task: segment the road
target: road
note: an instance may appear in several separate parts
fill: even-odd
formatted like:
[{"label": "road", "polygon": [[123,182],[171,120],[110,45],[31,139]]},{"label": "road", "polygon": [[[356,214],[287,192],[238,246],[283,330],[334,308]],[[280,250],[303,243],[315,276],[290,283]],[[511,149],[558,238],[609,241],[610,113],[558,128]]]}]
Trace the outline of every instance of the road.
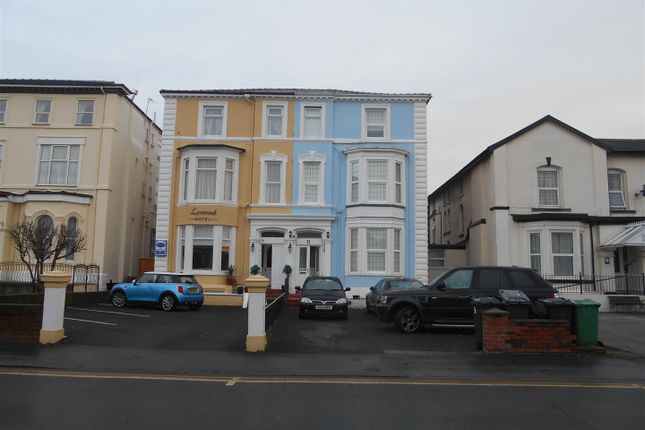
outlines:
[{"label": "road", "polygon": [[0,369],[0,413],[3,429],[153,429],[202,428],[244,429],[396,429],[400,428],[477,429],[638,429],[645,425],[645,391],[642,385],[598,385],[552,386],[520,381],[499,385],[475,381],[468,382],[355,379],[336,380],[268,378],[235,379],[176,377],[146,375],[145,380],[135,375],[66,373],[25,371],[20,375]]}]

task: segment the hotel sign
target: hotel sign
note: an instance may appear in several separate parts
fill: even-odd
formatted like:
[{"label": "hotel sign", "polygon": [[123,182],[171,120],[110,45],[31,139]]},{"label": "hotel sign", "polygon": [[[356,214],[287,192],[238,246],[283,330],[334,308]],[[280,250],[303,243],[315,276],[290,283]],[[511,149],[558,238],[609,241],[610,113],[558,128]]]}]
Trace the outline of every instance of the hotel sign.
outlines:
[{"label": "hotel sign", "polygon": [[196,208],[193,208],[190,213],[189,218],[191,221],[204,222],[210,222],[215,220],[217,215],[217,210],[204,210]]}]

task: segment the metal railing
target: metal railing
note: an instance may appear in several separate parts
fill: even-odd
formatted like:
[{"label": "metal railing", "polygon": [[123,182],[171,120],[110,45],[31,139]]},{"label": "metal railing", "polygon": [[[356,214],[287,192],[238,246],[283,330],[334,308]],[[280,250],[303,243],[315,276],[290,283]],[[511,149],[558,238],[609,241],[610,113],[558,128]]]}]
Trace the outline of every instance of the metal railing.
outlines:
[{"label": "metal railing", "polygon": [[276,298],[265,306],[265,331],[268,332],[269,328],[273,323],[279,316],[286,305],[288,294],[286,293],[282,293]]},{"label": "metal railing", "polygon": [[611,275],[587,275],[579,274],[576,276],[562,276],[543,274],[541,276],[550,283],[560,292],[567,293],[582,293],[617,294],[634,294],[641,295],[645,294],[645,273],[637,274],[624,274],[619,273]]},{"label": "metal railing", "polygon": [[[33,282],[29,271],[23,262],[0,262],[0,294],[12,294],[18,291],[25,291],[31,289],[31,292],[42,292],[42,288],[38,284]],[[88,265],[82,264],[72,264],[64,262],[60,262],[56,264],[55,270],[65,272],[70,274],[70,282],[67,289],[74,290],[74,286],[81,286],[86,293],[89,287],[95,287],[98,292],[100,277],[100,266],[93,264]],[[45,271],[49,270],[51,263],[48,262],[43,265]],[[33,264],[31,269],[34,270]]]}]

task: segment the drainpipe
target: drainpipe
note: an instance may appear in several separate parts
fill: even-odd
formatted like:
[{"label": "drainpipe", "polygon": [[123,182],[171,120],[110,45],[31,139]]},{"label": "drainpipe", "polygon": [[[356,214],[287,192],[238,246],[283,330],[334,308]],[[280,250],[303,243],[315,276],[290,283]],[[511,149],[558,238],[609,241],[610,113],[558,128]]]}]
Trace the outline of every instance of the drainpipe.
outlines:
[{"label": "drainpipe", "polygon": [[99,151],[97,163],[97,169],[94,186],[94,204],[93,219],[92,226],[93,224],[92,239],[92,263],[100,264],[105,271],[104,261],[100,262],[96,261],[96,224],[98,199],[97,199],[99,190],[98,185],[100,175],[101,163],[102,159],[103,137],[105,127],[105,123],[107,103],[107,95],[102,85],[100,88],[103,95],[103,108],[99,139]]}]

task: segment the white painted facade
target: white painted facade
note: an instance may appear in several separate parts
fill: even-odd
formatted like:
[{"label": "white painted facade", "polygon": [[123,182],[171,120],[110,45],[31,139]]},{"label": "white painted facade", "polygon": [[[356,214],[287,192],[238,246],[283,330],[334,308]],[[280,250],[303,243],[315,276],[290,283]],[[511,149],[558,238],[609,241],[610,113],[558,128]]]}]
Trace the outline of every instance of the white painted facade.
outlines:
[{"label": "white painted facade", "polygon": [[[645,183],[645,140],[641,147],[632,145],[631,150],[611,145],[602,139],[594,139],[548,116],[489,148],[465,168],[429,196],[429,237],[431,260],[430,277],[457,265],[512,265],[532,267],[547,276],[572,276],[623,273],[643,273],[645,269],[645,238],[642,245],[604,245],[632,223],[645,219],[645,197],[641,191]],[[612,169],[619,169],[622,175],[622,192],[625,207],[610,207],[608,173]],[[549,179],[540,178],[539,169],[550,170]],[[546,189],[556,181],[557,198]],[[442,250],[446,258],[444,267],[439,267]]]}]

